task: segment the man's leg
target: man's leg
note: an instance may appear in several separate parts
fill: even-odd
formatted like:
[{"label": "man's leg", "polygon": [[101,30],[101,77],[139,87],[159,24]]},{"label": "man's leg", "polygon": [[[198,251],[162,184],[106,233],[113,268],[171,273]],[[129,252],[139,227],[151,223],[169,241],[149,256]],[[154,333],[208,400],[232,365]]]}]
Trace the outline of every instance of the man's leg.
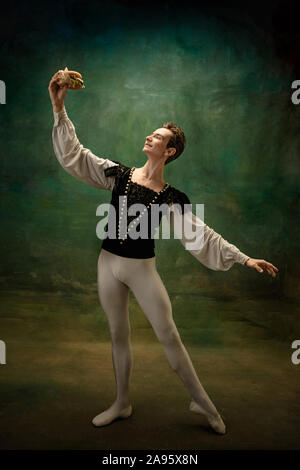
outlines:
[{"label": "man's leg", "polygon": [[182,342],[176,326],[173,319],[171,302],[165,287],[156,269],[156,262],[153,257],[148,263],[141,265],[140,270],[136,275],[131,278],[129,286],[133,292],[140,306],[146,315],[164,348],[166,355],[172,369],[177,372],[187,389],[193,399],[190,406],[190,410],[205,415],[212,426],[217,432],[225,433],[225,426],[215,407],[202,385],[197,375],[190,358]]},{"label": "man's leg", "polygon": [[131,415],[132,411],[129,396],[129,386],[132,367],[132,351],[130,341],[130,327],[128,310],[129,292],[129,288],[116,277],[114,273],[117,267],[114,263],[117,259],[107,251],[101,250],[98,262],[98,289],[99,299],[108,321],[110,330],[112,345],[112,355],[117,391],[117,397],[111,407],[98,415],[93,420],[94,426],[103,426],[108,424],[117,418],[125,418]]}]

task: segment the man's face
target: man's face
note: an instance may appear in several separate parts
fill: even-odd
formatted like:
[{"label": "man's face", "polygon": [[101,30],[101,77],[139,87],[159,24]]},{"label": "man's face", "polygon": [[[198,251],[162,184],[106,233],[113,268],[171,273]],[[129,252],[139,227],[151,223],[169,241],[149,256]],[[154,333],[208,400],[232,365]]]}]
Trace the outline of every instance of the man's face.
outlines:
[{"label": "man's face", "polygon": [[174,135],[171,130],[164,128],[158,128],[150,135],[146,137],[146,141],[143,150],[147,155],[155,155],[159,157],[170,156],[173,152],[174,154],[176,150],[174,147],[172,152],[172,148],[166,149],[170,138]]}]

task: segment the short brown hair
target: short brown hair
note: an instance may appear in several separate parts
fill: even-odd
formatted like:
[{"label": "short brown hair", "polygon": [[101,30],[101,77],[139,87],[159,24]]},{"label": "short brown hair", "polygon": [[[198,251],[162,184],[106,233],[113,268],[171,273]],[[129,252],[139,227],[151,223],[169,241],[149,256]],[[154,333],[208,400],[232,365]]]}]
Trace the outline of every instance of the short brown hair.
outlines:
[{"label": "short brown hair", "polygon": [[172,131],[173,135],[174,136],[171,136],[167,145],[167,148],[173,147],[177,149],[176,150],[175,154],[171,156],[165,161],[165,165],[176,159],[181,155],[184,150],[186,143],[186,139],[184,134],[181,128],[171,121],[163,123],[163,128],[166,128]]}]

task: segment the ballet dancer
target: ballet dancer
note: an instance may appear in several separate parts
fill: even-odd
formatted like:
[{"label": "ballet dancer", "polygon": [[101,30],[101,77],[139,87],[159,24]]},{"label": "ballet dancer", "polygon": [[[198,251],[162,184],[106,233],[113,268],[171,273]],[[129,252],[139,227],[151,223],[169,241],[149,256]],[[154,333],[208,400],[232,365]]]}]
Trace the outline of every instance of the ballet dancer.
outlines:
[{"label": "ballet dancer", "polygon": [[[116,399],[108,409],[95,416],[92,421],[93,425],[98,427],[108,425],[118,418],[128,418],[132,413],[129,388],[132,368],[132,354],[128,305],[130,289],[149,321],[163,347],[170,366],[179,376],[191,397],[189,410],[204,415],[214,431],[219,434],[225,434],[226,427],[220,414],[201,384],[190,358],[183,344],[173,319],[171,302],[165,287],[157,271],[153,233],[147,238],[134,238],[130,236],[142,214],[138,218],[128,215],[126,225],[126,233],[121,235],[121,223],[127,213],[124,205],[119,209],[119,196],[127,200],[128,207],[135,203],[144,204],[146,211],[141,211],[150,219],[150,206],[164,203],[175,208],[171,213],[169,221],[173,230],[182,216],[187,218],[193,228],[204,226],[204,240],[198,249],[189,250],[191,254],[205,266],[214,270],[229,270],[235,262],[254,269],[261,273],[265,271],[274,278],[278,269],[270,262],[249,257],[200,220],[190,209],[190,202],[187,195],[164,181],[163,172],[165,166],[179,157],[184,149],[186,141],[183,130],[172,122],[166,123],[148,136],[142,149],[147,158],[146,163],[140,168],[129,167],[120,162],[96,156],[79,142],[72,122],[67,114],[64,101],[67,93],[67,87],[59,87],[56,81],[58,71],[50,81],[48,89],[53,108],[54,122],[52,137],[55,155],[63,168],[74,177],[90,186],[112,192],[111,204],[115,207],[118,223],[117,238],[107,237],[103,240],[98,260],[97,280],[99,300],[108,320],[112,344],[112,356],[116,385]],[[184,247],[188,247],[188,240],[183,232],[180,239]]]}]

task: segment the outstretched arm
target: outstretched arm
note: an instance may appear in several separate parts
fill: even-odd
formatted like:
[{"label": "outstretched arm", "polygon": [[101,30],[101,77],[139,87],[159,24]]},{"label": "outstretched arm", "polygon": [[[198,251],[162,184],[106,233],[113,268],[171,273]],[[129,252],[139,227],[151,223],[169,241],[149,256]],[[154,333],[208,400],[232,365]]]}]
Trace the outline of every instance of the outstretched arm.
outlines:
[{"label": "outstretched arm", "polygon": [[94,155],[89,149],[83,147],[77,137],[74,125],[68,116],[65,108],[64,101],[67,91],[66,87],[61,88],[56,84],[57,72],[52,78],[49,85],[49,92],[53,107],[54,123],[52,134],[52,138],[54,151],[57,158],[62,167],[70,174],[79,180],[95,188],[100,189],[112,190],[114,185],[115,176],[105,176],[104,171],[107,167],[115,166],[115,163],[111,160]]},{"label": "outstretched arm", "polygon": [[[249,267],[255,268],[258,272],[262,272],[261,270],[266,269],[269,274],[275,277],[275,271],[279,270],[270,263],[264,260],[260,260],[251,258],[239,250],[235,245],[231,244],[206,224],[198,217],[189,210],[182,215],[181,209],[175,204],[170,212],[170,224],[177,238],[179,238],[184,247],[189,250],[192,255],[205,266],[213,270],[227,271],[232,267],[234,263],[239,263]],[[194,233],[197,247],[194,249],[195,242],[191,244],[191,234]]]}]

